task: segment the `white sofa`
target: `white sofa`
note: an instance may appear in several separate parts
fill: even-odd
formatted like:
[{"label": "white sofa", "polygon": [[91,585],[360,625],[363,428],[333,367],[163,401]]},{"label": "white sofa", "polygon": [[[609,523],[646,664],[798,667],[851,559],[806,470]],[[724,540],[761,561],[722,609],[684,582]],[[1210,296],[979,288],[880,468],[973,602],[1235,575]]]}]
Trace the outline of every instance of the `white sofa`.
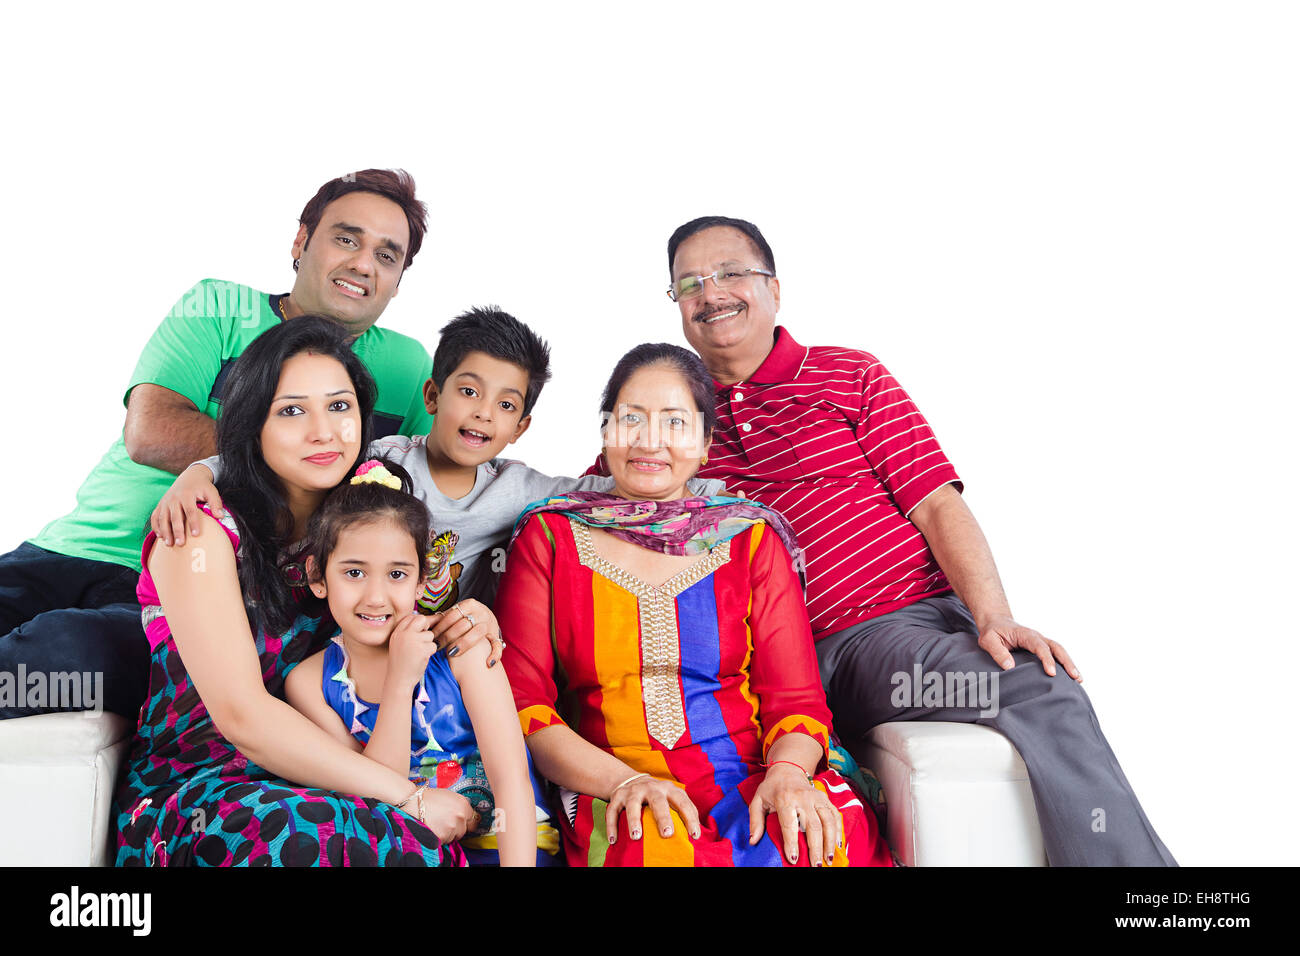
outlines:
[{"label": "white sofa", "polygon": [[974,724],[928,721],[886,723],[875,727],[854,750],[854,758],[877,775],[886,794],[888,842],[900,861],[909,866],[1045,866],[1047,862],[1025,765],[1011,743],[995,730]]},{"label": "white sofa", "polygon": [[[876,773],[886,792],[889,843],[902,862],[914,866],[973,865],[1046,865],[1046,860],[1024,764],[1010,743],[994,730],[974,725],[940,722],[887,723],[874,729],[854,751],[855,759]],[[111,714],[56,713],[0,722],[0,865],[110,865],[110,810],[116,775],[126,754],[131,728],[124,718]]]},{"label": "white sofa", "polygon": [[104,866],[113,862],[109,853],[111,801],[117,773],[124,759],[133,727],[125,718],[109,713],[49,713],[0,722],[0,865],[75,866]]}]

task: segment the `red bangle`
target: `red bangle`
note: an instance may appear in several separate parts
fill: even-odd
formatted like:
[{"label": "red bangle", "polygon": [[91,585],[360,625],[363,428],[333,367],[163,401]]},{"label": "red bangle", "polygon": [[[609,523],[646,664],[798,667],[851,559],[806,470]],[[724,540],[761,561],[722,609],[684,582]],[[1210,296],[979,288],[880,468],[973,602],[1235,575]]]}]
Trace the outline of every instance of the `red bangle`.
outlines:
[{"label": "red bangle", "polygon": [[762,765],[766,768],[770,768],[778,764],[788,764],[795,767],[800,770],[803,775],[811,782],[815,778],[800,765],[792,761],[784,760],[778,760]]}]

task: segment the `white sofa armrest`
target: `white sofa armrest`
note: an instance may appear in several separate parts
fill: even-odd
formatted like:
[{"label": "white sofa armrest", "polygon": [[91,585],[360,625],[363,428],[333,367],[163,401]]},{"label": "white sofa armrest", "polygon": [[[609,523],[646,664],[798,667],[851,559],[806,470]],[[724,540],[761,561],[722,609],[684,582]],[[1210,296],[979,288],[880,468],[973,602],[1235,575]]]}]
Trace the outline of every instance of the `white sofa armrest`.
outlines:
[{"label": "white sofa armrest", "polygon": [[128,748],[132,726],[124,717],[110,713],[74,712],[46,714],[0,721],[0,865],[69,866],[101,866],[111,864],[109,842],[111,805],[117,774]]},{"label": "white sofa armrest", "polygon": [[1013,746],[1000,733],[980,725],[937,721],[889,722],[876,727],[853,749],[854,758],[877,775],[886,794],[889,844],[902,862],[910,866],[1042,866],[1047,864],[1026,767]]}]

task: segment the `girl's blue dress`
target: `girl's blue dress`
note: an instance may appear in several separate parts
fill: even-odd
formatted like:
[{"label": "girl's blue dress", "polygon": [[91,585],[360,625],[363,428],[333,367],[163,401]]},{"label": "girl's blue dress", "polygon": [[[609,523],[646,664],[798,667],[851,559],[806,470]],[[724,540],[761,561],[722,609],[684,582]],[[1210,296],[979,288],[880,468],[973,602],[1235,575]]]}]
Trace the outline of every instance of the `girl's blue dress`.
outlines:
[{"label": "girl's blue dress", "polygon": [[[431,657],[413,702],[410,775],[412,780],[428,779],[432,785],[462,793],[480,815],[480,829],[459,842],[471,864],[498,865],[497,838],[493,830],[495,805],[476,741],[457,681],[442,650]],[[347,669],[348,659],[341,637],[337,633],[326,648],[322,671],[322,692],[325,700],[359,741],[367,743],[375,727],[380,705],[360,699]],[[556,865],[560,837],[552,822],[530,755],[528,770],[534,791],[539,866]]]}]

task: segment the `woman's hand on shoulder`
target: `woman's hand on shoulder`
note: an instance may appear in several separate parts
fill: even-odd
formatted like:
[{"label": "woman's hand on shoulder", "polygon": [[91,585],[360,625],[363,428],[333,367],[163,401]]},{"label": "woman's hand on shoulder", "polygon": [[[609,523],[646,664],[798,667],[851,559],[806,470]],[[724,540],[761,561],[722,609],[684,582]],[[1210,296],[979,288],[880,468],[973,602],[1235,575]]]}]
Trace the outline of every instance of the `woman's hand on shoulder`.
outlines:
[{"label": "woman's hand on shoulder", "polygon": [[660,835],[666,837],[673,835],[673,826],[670,808],[676,810],[692,840],[700,836],[700,821],[698,811],[685,791],[676,783],[663,781],[646,774],[631,779],[616,787],[609,799],[606,811],[606,830],[610,843],[614,843],[618,828],[618,815],[626,812],[629,835],[634,840],[641,839],[642,807],[650,806]]},{"label": "woman's hand on shoulder", "polygon": [[450,659],[486,638],[491,642],[491,649],[487,656],[487,667],[492,667],[499,661],[504,645],[499,624],[494,613],[479,601],[466,598],[446,611],[433,617],[439,618],[432,628],[432,634],[439,647],[446,649]]},{"label": "woman's hand on shoulder", "polygon": [[219,516],[224,513],[221,498],[212,480],[212,473],[204,464],[196,463],[186,468],[176,479],[155,508],[150,519],[150,527],[164,545],[180,547],[185,544],[187,528],[190,536],[200,536],[203,512],[198,506],[198,502],[206,503],[214,514]]},{"label": "woman's hand on shoulder", "polygon": [[843,838],[843,825],[841,816],[824,792],[816,788],[799,768],[786,763],[777,763],[770,766],[750,805],[750,845],[756,845],[766,832],[766,816],[771,813],[777,814],[782,833],[783,851],[790,862],[797,863],[799,858],[798,836],[801,829],[805,831],[810,857],[814,866],[830,862]]}]

